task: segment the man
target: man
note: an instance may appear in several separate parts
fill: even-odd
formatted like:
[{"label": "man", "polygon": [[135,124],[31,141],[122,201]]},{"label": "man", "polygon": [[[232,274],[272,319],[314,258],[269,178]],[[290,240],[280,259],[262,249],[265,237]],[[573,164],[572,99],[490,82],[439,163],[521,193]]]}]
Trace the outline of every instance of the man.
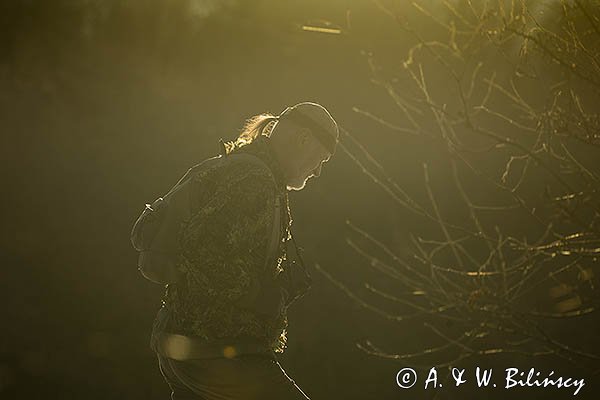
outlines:
[{"label": "man", "polygon": [[176,238],[179,250],[177,268],[182,277],[177,283],[168,285],[161,308],[154,323],[151,345],[158,355],[160,369],[172,391],[172,399],[304,399],[308,398],[285,373],[277,361],[276,354],[283,352],[286,346],[287,310],[291,303],[304,294],[310,285],[310,278],[303,267],[288,261],[287,243],[293,239],[290,233],[291,219],[287,191],[303,189],[310,178],[319,176],[323,165],[334,154],[339,136],[337,124],[324,106],[310,102],[304,102],[288,108],[278,116],[261,114],[249,119],[237,140],[223,144],[223,161],[201,170],[194,176],[191,190],[191,219],[182,222]]}]

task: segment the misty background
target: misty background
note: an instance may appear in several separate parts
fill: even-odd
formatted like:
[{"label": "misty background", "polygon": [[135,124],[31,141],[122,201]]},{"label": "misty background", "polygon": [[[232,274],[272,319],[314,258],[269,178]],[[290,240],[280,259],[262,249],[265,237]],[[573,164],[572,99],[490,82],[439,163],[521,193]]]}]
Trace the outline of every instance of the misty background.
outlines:
[{"label": "misty background", "polygon": [[[218,139],[233,140],[248,117],[267,111],[275,114],[300,101],[317,101],[378,160],[402,187],[421,202],[429,198],[423,184],[423,163],[427,164],[442,212],[452,221],[463,221],[468,213],[458,208],[460,197],[453,190],[446,147],[425,135],[405,135],[375,123],[359,110],[367,110],[402,125],[406,119],[376,78],[391,78],[401,68],[414,41],[377,3],[350,0],[304,1],[177,1],[58,0],[46,2],[4,1],[0,6],[0,116],[2,135],[2,277],[0,281],[4,313],[0,357],[0,398],[103,399],[107,398],[166,399],[170,393],[148,344],[151,325],[164,289],[143,279],[136,266],[137,254],[129,242],[129,232],[144,205],[167,192],[191,166],[218,153]],[[314,287],[289,312],[288,350],[279,358],[285,370],[311,398],[362,399],[433,398],[434,393],[417,387],[403,392],[395,383],[396,372],[413,363],[368,355],[355,345],[369,339],[390,351],[407,352],[431,346],[420,323],[385,320],[349,298],[341,289],[313,268]],[[391,280],[375,272],[347,243],[353,233],[349,221],[401,253],[410,253],[410,234],[430,234],[437,228],[401,208],[344,151],[338,151],[317,179],[311,180],[304,191],[290,194],[294,233],[310,266],[317,264],[353,288],[364,291],[364,282],[392,290]],[[583,377],[589,370],[568,367],[559,361],[509,355],[473,360],[474,366],[506,368],[518,364]],[[596,349],[598,342],[598,316],[583,321],[574,332],[565,320],[555,323],[555,330],[574,337],[582,349]],[[442,75],[433,75],[432,92],[438,91],[451,108],[459,102]],[[517,214],[497,218],[508,229],[528,231],[527,223]],[[597,173],[598,155],[583,145],[578,155]],[[437,34],[435,21],[425,16],[411,22],[433,36]],[[536,393],[543,398],[572,396],[569,391],[547,389]],[[451,12],[424,0],[442,19],[451,17]],[[580,398],[591,394],[598,376],[587,381]],[[485,154],[478,156],[483,169],[496,164]],[[479,200],[498,199],[495,193],[481,190]],[[306,26],[331,29],[340,33],[307,31]],[[504,68],[479,54],[486,66]],[[480,183],[473,179],[464,184],[476,189]],[[462,396],[480,391],[456,390]],[[406,82],[395,80],[401,91]],[[354,144],[343,134],[343,143]],[[540,188],[531,183],[531,194]],[[585,84],[573,82],[574,90]]]}]

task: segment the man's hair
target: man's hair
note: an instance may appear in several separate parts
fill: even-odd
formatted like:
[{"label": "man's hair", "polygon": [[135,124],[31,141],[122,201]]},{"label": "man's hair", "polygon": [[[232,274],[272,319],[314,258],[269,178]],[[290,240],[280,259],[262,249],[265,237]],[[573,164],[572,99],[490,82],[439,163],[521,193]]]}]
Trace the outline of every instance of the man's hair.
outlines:
[{"label": "man's hair", "polygon": [[277,121],[277,116],[270,113],[261,113],[263,114],[256,115],[246,120],[241,132],[236,140],[224,143],[226,154],[228,154],[235,150],[253,142],[258,137],[261,135],[269,135],[274,126]]}]

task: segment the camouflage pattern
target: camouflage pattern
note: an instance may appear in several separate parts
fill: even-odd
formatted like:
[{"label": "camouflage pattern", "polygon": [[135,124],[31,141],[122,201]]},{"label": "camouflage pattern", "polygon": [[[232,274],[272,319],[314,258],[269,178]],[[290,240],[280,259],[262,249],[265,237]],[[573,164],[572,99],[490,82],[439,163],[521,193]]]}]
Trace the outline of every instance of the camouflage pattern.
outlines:
[{"label": "camouflage pattern", "polygon": [[[183,281],[168,286],[162,302],[171,312],[169,330],[173,333],[201,337],[209,341],[214,339],[248,337],[264,342],[266,351],[283,352],[286,346],[287,306],[282,308],[277,316],[265,316],[235,303],[248,293],[253,280],[259,280],[266,276],[276,278],[285,268],[287,255],[285,242],[291,238],[290,233],[291,220],[286,186],[280,168],[266,137],[260,137],[252,143],[238,148],[233,152],[249,152],[259,157],[269,167],[273,176],[263,166],[243,161],[233,161],[225,167],[217,167],[203,172],[194,178],[193,191],[192,217],[182,224],[177,237],[180,253],[178,267],[184,274]],[[282,207],[280,234],[281,239],[276,260],[265,268],[265,263],[268,244],[271,238],[275,196],[280,196]]]}]

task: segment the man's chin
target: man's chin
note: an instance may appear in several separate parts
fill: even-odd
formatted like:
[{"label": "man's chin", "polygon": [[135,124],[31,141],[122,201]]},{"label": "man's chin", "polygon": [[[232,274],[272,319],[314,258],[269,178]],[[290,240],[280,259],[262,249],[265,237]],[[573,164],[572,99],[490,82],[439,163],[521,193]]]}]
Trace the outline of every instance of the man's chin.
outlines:
[{"label": "man's chin", "polygon": [[290,191],[298,191],[304,189],[309,178],[308,178],[303,181],[295,184],[291,184],[287,185],[287,190]]},{"label": "man's chin", "polygon": [[305,184],[301,185],[303,186],[289,186],[288,184],[287,189],[289,191],[298,191],[302,190],[305,186]]}]

